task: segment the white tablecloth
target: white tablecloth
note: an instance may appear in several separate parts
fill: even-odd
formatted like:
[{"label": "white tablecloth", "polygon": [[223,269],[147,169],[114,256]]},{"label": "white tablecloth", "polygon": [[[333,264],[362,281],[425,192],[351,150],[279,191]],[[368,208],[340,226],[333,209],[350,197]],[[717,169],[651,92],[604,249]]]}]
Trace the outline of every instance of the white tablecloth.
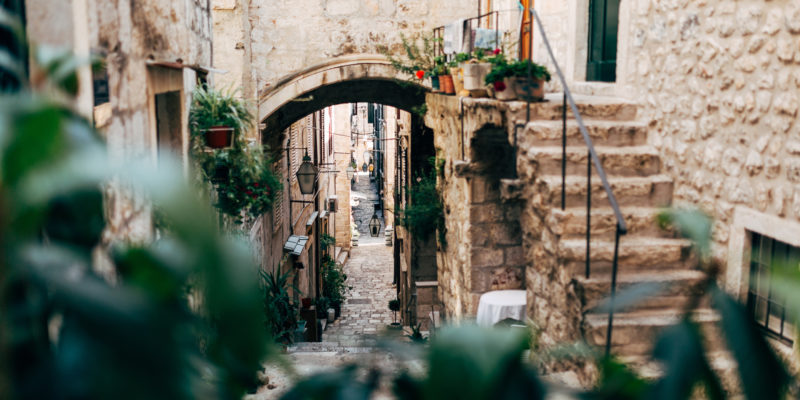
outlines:
[{"label": "white tablecloth", "polygon": [[477,324],[481,326],[492,326],[498,322],[507,318],[511,318],[525,322],[526,296],[526,290],[503,290],[501,291],[494,291],[483,294],[480,299],[477,315]]}]

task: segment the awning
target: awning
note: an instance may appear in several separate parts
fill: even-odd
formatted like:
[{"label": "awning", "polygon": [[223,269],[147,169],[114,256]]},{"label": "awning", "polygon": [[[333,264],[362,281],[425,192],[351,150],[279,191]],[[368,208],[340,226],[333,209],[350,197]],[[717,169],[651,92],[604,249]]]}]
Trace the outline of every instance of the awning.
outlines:
[{"label": "awning", "polygon": [[302,253],[309,239],[308,236],[292,235],[287,239],[283,249],[293,255],[298,256]]},{"label": "awning", "polygon": [[315,221],[318,216],[319,216],[319,212],[315,211],[311,214],[311,215],[306,225],[308,226],[306,227],[311,227]]},{"label": "awning", "polygon": [[323,210],[322,212],[321,210],[319,217],[320,219],[324,219],[328,218],[328,211]]}]

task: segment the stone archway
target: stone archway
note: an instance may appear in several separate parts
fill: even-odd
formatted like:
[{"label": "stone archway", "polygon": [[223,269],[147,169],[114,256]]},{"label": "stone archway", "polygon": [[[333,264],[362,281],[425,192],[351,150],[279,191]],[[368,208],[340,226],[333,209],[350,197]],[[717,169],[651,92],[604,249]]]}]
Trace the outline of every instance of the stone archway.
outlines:
[{"label": "stone archway", "polygon": [[313,112],[332,105],[348,103],[367,102],[387,105],[409,111],[414,107],[424,103],[427,89],[421,85],[408,81],[409,77],[396,71],[385,57],[380,55],[358,55],[338,58],[306,69],[286,77],[259,95],[259,119],[264,125],[262,129],[264,141],[288,128],[292,123]]}]

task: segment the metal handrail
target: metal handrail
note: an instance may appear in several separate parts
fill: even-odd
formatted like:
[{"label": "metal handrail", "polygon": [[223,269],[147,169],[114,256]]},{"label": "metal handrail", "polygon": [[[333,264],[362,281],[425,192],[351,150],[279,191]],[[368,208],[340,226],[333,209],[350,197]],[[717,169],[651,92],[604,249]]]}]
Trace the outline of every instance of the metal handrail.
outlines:
[{"label": "metal handrail", "polygon": [[[566,82],[566,80],[556,60],[550,44],[547,38],[541,21],[536,11],[531,8],[530,11],[536,21],[544,43],[554,65],[555,69],[563,88],[565,97],[571,108],[587,147],[593,163],[596,169],[615,215],[618,224],[621,230],[621,235],[627,234],[627,227],[618,205],[616,198],[611,188],[601,162],[596,152],[577,106]],[[562,162],[566,161],[562,159]]]},{"label": "metal handrail", "polygon": [[[612,266],[610,304],[605,347],[606,356],[610,355],[611,342],[613,327],[614,301],[617,279],[620,236],[627,234],[627,227],[614,194],[611,188],[602,164],[597,154],[577,106],[567,84],[566,80],[557,62],[538,13],[530,6],[529,11],[532,18],[529,18],[529,23],[531,54],[533,53],[533,21],[535,20],[541,34],[543,42],[552,61],[564,92],[564,105],[562,109],[562,176],[561,209],[565,209],[566,187],[565,189],[566,173],[566,105],[569,104],[588,150],[587,165],[587,215],[586,238],[586,278],[590,278],[590,261],[591,257],[590,250],[591,228],[591,186],[592,164],[594,164],[617,221],[615,234],[614,251]],[[528,122],[530,119],[530,101],[531,97],[529,92],[528,99]],[[529,64],[528,74],[529,82],[531,77],[531,65]],[[527,89],[530,93],[530,84]]]}]

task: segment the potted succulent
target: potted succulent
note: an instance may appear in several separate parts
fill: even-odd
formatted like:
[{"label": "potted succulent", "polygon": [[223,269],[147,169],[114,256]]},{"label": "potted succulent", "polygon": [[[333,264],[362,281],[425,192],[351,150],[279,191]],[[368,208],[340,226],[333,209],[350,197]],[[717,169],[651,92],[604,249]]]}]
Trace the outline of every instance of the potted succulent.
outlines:
[{"label": "potted succulent", "polygon": [[543,66],[529,60],[516,61],[509,63],[503,60],[495,63],[490,73],[486,76],[485,81],[493,91],[496,98],[500,100],[513,100],[519,97],[524,100],[539,101],[544,98],[544,82],[550,81],[551,76],[548,70]]},{"label": "potted succulent", "polygon": [[252,126],[252,116],[247,109],[245,103],[235,98],[233,93],[216,90],[205,85],[201,85],[193,92],[192,104],[189,117],[193,136],[204,135],[206,146],[217,149],[232,146],[234,135]]},{"label": "potted succulent", "polygon": [[400,303],[398,299],[394,299],[389,301],[388,305],[389,309],[393,312],[393,323],[391,323],[390,327],[394,329],[399,329],[401,326],[401,324],[397,322],[397,320],[396,315],[399,310],[400,312]]}]

